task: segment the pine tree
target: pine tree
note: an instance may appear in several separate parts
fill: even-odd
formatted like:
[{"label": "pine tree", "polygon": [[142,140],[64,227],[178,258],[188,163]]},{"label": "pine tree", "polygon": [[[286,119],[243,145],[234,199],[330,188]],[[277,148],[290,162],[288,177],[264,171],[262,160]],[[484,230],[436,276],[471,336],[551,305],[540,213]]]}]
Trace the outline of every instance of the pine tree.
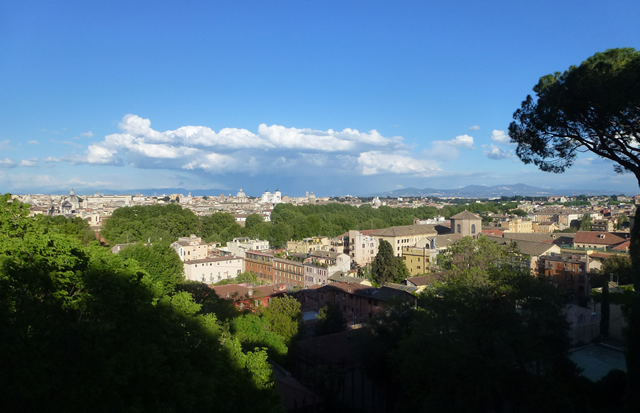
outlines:
[{"label": "pine tree", "polygon": [[384,240],[380,240],[378,252],[372,264],[372,274],[373,280],[376,284],[381,285],[388,282],[392,282],[396,280],[398,275],[398,264],[393,252],[393,248],[390,243]]}]

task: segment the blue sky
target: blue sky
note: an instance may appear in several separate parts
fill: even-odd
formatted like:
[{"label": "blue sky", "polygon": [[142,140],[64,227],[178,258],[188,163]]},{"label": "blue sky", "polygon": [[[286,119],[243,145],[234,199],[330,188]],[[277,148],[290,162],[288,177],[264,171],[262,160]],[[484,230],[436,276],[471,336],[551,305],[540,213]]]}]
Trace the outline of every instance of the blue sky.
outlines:
[{"label": "blue sky", "polygon": [[638,193],[635,177],[615,174],[610,164],[586,153],[566,174],[547,174],[520,163],[504,134],[517,108],[541,76],[578,64],[596,52],[617,47],[640,47],[640,3],[636,0],[581,1],[460,1],[438,2],[412,1],[109,1],[0,1],[0,191],[16,193],[66,192],[72,185],[79,194],[100,189],[125,190],[151,188],[221,189],[234,193],[241,187],[251,195],[278,188],[286,195],[300,195],[308,190],[320,195],[362,195],[405,187],[455,188],[472,184],[492,185],[521,183],[548,188],[609,189],[613,192]]}]

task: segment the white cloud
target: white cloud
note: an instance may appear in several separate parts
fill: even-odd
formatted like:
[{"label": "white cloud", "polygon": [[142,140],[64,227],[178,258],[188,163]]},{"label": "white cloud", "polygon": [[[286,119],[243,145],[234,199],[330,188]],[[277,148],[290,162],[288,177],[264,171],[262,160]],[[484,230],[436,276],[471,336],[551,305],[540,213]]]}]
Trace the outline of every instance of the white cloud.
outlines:
[{"label": "white cloud", "polygon": [[115,156],[117,152],[98,145],[90,145],[87,150],[86,155],[86,162],[93,164],[117,164],[118,162]]},{"label": "white cloud", "polygon": [[0,157],[0,167],[5,168],[11,168],[16,166],[15,162],[7,158],[1,159]]},{"label": "white cloud", "polygon": [[37,158],[33,158],[28,160],[27,159],[21,160],[19,166],[24,167],[32,167],[36,165]]},{"label": "white cloud", "polygon": [[240,165],[240,162],[231,156],[213,153],[210,153],[196,160],[194,160],[182,166],[183,169],[193,170],[194,169],[201,169],[215,173],[222,173],[237,170]]},{"label": "white cloud", "polygon": [[403,154],[395,153],[389,153],[377,151],[368,151],[360,154],[357,161],[360,166],[363,175],[374,175],[383,173],[404,174],[411,174],[417,176],[430,176],[441,170],[437,162],[428,160],[419,160]]},{"label": "white cloud", "polygon": [[94,136],[94,135],[92,131],[89,131],[79,134],[84,137],[89,137],[89,138]]},{"label": "white cloud", "polygon": [[500,160],[514,157],[513,151],[508,150],[504,150],[492,144],[488,145],[482,145],[483,150],[483,154],[488,158],[494,160]]},{"label": "white cloud", "polygon": [[584,166],[591,165],[595,158],[591,157],[587,157],[589,158],[584,158],[576,160],[575,163],[577,165],[582,165]]},{"label": "white cloud", "polygon": [[10,147],[10,142],[7,138],[6,140],[0,141],[0,149],[9,149]]},{"label": "white cloud", "polygon": [[446,141],[441,140],[433,141],[431,149],[423,151],[431,158],[451,160],[459,157],[460,153],[458,148],[473,149],[474,139],[473,137],[465,134],[457,136],[453,139]]},{"label": "white cloud", "polygon": [[[152,129],[150,120],[130,114],[125,116],[118,125],[122,132],[108,135],[104,139],[89,146],[84,157],[70,157],[69,161],[97,164],[127,164],[142,168],[202,170],[214,173],[250,170],[254,172],[269,165],[292,169],[303,164],[312,164],[318,166],[337,166],[341,156],[358,157],[360,153],[375,150],[397,151],[407,149],[402,137],[385,137],[375,130],[363,132],[348,127],[340,131],[304,129],[275,125],[259,124],[257,134],[245,129],[225,128],[217,132],[205,126],[186,126],[163,132]],[[285,163],[273,164],[273,160],[281,157],[289,160]]]},{"label": "white cloud", "polygon": [[466,135],[461,135],[457,136],[453,139],[454,140],[448,141],[450,145],[457,147],[465,148],[469,149],[473,149],[474,139],[473,137],[465,134]]},{"label": "white cloud", "polygon": [[31,140],[27,142],[29,143],[27,144],[32,145],[39,145],[39,141],[35,140]]},{"label": "white cloud", "polygon": [[475,131],[480,130],[480,126],[476,125],[474,125],[470,127],[469,130],[470,131]]},{"label": "white cloud", "polygon": [[498,130],[493,130],[490,135],[491,140],[496,143],[506,145],[504,144],[509,144],[511,143],[510,138],[505,132],[506,131]]}]

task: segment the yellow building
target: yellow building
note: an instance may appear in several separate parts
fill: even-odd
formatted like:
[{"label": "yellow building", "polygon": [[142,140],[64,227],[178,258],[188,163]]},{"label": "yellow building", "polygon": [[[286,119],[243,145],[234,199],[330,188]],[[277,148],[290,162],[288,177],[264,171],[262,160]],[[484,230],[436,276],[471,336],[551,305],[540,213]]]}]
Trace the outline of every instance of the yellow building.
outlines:
[{"label": "yellow building", "polygon": [[532,221],[525,220],[519,219],[513,219],[513,220],[501,222],[500,225],[501,229],[505,232],[516,233],[533,233]]},{"label": "yellow building", "polygon": [[398,226],[372,231],[371,234],[377,241],[384,240],[390,243],[395,255],[399,257],[402,256],[402,247],[415,246],[417,242],[437,235],[434,225],[408,225],[406,226]]},{"label": "yellow building", "polygon": [[319,250],[324,251],[330,251],[332,247],[331,240],[327,237],[313,237],[309,238],[306,238],[300,241],[288,241],[286,247],[288,251],[296,253],[303,253],[307,254],[311,252]]},{"label": "yellow building", "polygon": [[410,247],[402,247],[402,258],[411,276],[417,276],[429,272],[430,260],[430,252],[427,248],[423,248],[408,246]]}]

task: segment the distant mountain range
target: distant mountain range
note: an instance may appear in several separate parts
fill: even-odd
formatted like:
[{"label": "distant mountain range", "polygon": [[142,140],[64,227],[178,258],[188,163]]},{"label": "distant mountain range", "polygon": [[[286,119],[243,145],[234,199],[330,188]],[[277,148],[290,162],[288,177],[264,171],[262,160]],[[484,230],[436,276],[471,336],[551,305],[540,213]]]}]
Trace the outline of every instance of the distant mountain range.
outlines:
[{"label": "distant mountain range", "polygon": [[[157,196],[175,194],[182,194],[186,196],[190,192],[192,196],[219,196],[224,193],[226,196],[230,193],[235,197],[237,190],[234,191],[218,189],[202,189],[190,190],[183,188],[151,188],[149,189],[116,190],[99,190],[100,195],[134,195],[141,194],[145,196]],[[78,196],[81,192],[85,195],[93,194],[98,191],[86,192],[88,191],[77,191]]]},{"label": "distant mountain range", "polygon": [[548,189],[535,187],[524,184],[517,184],[513,185],[498,185],[492,186],[472,185],[461,188],[451,189],[440,189],[426,188],[422,189],[414,188],[406,188],[374,194],[369,196],[388,197],[455,197],[478,198],[488,198],[506,196],[552,196],[563,195],[567,196],[586,195],[610,195],[615,194],[610,190],[582,190],[560,189]]}]

